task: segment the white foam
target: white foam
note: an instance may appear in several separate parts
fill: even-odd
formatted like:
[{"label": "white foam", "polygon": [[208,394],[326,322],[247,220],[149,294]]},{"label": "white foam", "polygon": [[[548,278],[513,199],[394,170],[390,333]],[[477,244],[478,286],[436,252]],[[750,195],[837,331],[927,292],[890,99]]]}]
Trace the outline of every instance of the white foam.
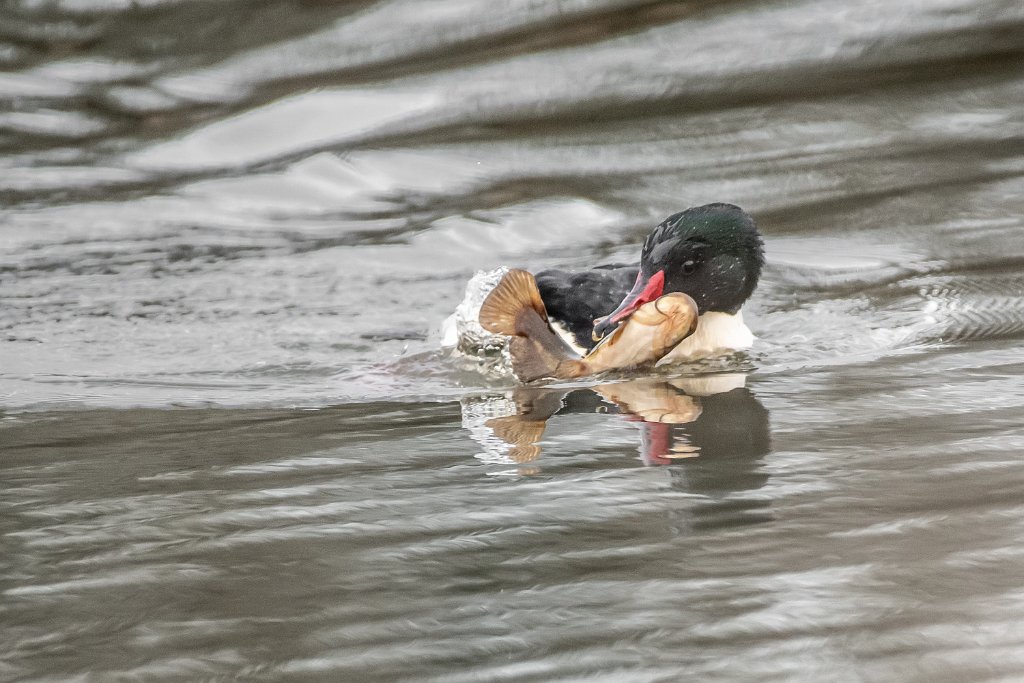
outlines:
[{"label": "white foam", "polygon": [[506,346],[507,336],[489,333],[479,324],[479,313],[483,301],[508,271],[507,266],[488,271],[477,271],[467,284],[463,301],[456,307],[455,312],[444,321],[441,332],[441,344],[445,347],[455,347],[469,355],[484,355],[502,351]]}]

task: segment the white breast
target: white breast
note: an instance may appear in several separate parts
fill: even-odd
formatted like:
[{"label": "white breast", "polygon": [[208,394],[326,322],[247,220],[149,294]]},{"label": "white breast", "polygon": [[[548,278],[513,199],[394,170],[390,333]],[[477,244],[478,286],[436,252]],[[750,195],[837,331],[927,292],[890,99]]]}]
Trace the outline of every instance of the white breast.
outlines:
[{"label": "white breast", "polygon": [[731,314],[719,312],[709,312],[699,316],[697,330],[684,340],[658,362],[660,365],[725,354],[750,348],[755,337],[742,320],[742,312]]},{"label": "white breast", "polygon": [[[730,314],[718,312],[709,312],[699,316],[697,330],[679,344],[659,361],[657,365],[668,364],[727,354],[735,351],[744,350],[751,347],[755,337],[743,321],[741,312]],[[587,351],[579,346],[570,332],[556,321],[551,321],[551,326],[559,336],[581,355],[586,355]]]}]

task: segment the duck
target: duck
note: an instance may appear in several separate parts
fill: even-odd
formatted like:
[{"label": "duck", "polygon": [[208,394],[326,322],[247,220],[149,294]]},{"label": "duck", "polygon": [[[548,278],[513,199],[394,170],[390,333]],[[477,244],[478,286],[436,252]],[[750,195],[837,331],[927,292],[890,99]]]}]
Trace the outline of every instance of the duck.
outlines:
[{"label": "duck", "polygon": [[645,240],[641,249],[639,265],[612,264],[581,271],[550,269],[535,273],[536,284],[553,329],[578,353],[585,354],[644,305],[670,293],[681,293],[691,297],[699,312],[695,330],[657,362],[661,365],[742,351],[752,346],[755,337],[743,320],[742,308],[755,290],[765,263],[763,240],[753,218],[738,206],[726,203],[713,203],[689,208],[671,215],[655,227]]}]

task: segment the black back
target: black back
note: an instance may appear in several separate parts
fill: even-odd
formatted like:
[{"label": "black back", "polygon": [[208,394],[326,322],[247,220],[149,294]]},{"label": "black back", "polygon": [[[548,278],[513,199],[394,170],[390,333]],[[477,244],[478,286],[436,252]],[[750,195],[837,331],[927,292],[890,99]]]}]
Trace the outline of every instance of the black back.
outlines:
[{"label": "black back", "polygon": [[595,345],[592,336],[594,319],[604,316],[613,311],[630,290],[639,272],[639,266],[609,265],[587,271],[575,272],[554,269],[542,271],[536,274],[537,285],[550,318],[564,326],[582,348],[589,350]]}]

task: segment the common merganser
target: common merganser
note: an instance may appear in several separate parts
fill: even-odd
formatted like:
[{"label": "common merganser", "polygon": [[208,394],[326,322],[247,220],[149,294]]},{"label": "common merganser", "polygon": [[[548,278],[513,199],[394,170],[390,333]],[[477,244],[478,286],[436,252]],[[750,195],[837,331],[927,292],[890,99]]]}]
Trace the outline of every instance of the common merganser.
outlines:
[{"label": "common merganser", "polygon": [[754,336],[742,320],[741,308],[755,289],[764,264],[763,242],[753,219],[736,205],[714,203],[688,209],[668,217],[652,231],[643,244],[639,266],[610,265],[580,272],[552,269],[536,273],[537,286],[553,327],[581,352],[586,352],[639,308],[665,294],[682,291],[694,300],[700,313],[696,331],[663,357],[660,364],[742,350],[752,346]]}]

